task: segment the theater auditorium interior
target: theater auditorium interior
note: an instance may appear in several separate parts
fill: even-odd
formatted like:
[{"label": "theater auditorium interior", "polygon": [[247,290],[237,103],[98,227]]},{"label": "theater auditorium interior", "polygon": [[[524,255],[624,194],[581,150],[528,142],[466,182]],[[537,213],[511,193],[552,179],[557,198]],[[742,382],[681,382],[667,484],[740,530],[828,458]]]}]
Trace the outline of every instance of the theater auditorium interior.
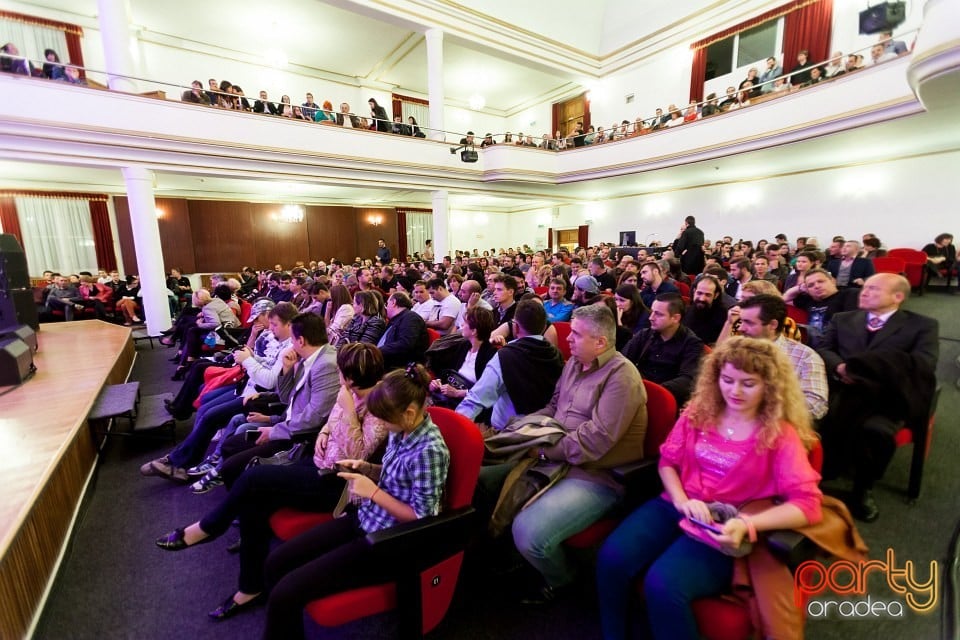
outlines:
[{"label": "theater auditorium interior", "polygon": [[[386,294],[415,281],[402,270],[433,261],[444,280],[478,262],[480,274],[522,252],[536,264],[522,276],[535,294],[545,298],[552,273],[537,281],[538,255],[584,296],[572,266],[620,278],[624,255],[670,256],[691,215],[723,271],[782,233],[785,287],[801,239],[841,264],[850,241],[866,251],[871,271],[903,274],[912,289],[902,308],[938,321],[936,391],[927,420],[901,425],[892,462],[872,490],[880,517],[853,521],[874,562],[809,578],[798,637],[829,640],[960,638],[958,473],[953,472],[960,394],[960,278],[952,242],[960,199],[960,4],[952,0],[678,0],[671,2],[536,0],[279,0],[251,3],[126,0],[7,0],[0,8],[0,346],[0,601],[0,638],[261,638],[268,618],[263,602],[220,621],[206,615],[235,585],[237,527],[196,550],[172,554],[157,548],[157,535],[200,519],[227,496],[223,486],[195,496],[186,484],[141,477],[141,471],[190,435],[196,418],[172,415],[163,405],[179,393],[195,347],[203,357],[231,346],[220,330],[185,340],[179,361],[164,343],[213,276],[240,280],[302,265],[308,278],[355,291],[366,260]],[[491,545],[479,517],[456,519],[436,548],[456,548],[454,568],[406,575],[397,586],[324,599],[303,616],[306,638],[548,638],[602,638],[596,549],[638,502],[607,513],[608,528],[564,541],[576,579],[536,607],[523,599],[541,578],[505,538]],[[759,637],[756,600],[732,591],[694,605],[700,635],[711,640]],[[644,620],[655,616],[638,585],[630,602],[632,637],[654,637]],[[831,562],[798,535],[786,564],[795,569],[804,557]],[[823,480],[824,493],[845,500],[855,489],[843,477]],[[81,297],[46,302],[46,293],[69,289]],[[378,263],[392,263],[398,282],[390,287]]]}]

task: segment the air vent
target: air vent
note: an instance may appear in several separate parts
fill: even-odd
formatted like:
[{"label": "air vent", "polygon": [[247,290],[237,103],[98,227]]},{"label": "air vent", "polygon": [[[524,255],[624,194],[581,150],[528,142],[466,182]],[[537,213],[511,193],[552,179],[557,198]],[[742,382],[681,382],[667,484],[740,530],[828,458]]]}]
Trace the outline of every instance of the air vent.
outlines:
[{"label": "air vent", "polygon": [[630,104],[634,102],[635,95],[632,92],[631,94],[627,94],[625,97],[625,102],[626,104]]}]

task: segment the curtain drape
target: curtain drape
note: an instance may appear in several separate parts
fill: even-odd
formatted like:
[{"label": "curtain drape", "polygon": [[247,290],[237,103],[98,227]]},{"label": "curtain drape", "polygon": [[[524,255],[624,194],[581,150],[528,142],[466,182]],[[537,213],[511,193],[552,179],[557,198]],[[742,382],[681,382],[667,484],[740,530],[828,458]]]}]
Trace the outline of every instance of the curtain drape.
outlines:
[{"label": "curtain drape", "polygon": [[404,123],[407,123],[407,118],[412,116],[421,128],[423,133],[429,137],[429,132],[424,129],[429,127],[429,101],[399,94],[392,94],[393,116],[401,116]]},{"label": "curtain drape", "polygon": [[95,273],[98,269],[89,202],[84,200],[48,198],[25,198],[17,197],[15,201],[30,273],[38,274],[47,269],[67,274],[86,270]]},{"label": "curtain drape", "polygon": [[0,196],[0,229],[4,233],[14,235],[22,247],[24,246],[22,234],[17,214],[17,209],[15,201],[13,197],[5,196]]},{"label": "curtain drape", "polygon": [[396,209],[398,232],[398,254],[397,259],[405,262],[408,251],[407,242],[407,228],[406,211],[401,209]]},{"label": "curtain drape", "polygon": [[[425,247],[425,241],[432,238],[432,211],[420,209],[402,209],[405,216],[405,230],[400,230],[401,242],[405,242],[406,251],[400,251],[404,259],[407,254],[421,254]],[[398,214],[402,211],[398,209]]]},{"label": "curtain drape", "polygon": [[808,61],[819,62],[829,59],[831,41],[833,0],[818,0],[786,15],[784,24],[783,67],[785,73],[792,71],[797,65],[797,55],[802,49],[809,52]]},{"label": "curtain drape", "polygon": [[[84,63],[81,44],[83,31],[80,26],[7,11],[0,11],[0,39],[4,42],[14,42],[20,49],[22,55],[26,55],[31,58],[40,59],[45,48],[52,48],[60,55],[61,61],[82,67]],[[30,38],[23,40],[6,37],[9,31],[14,31],[17,38],[22,37],[23,30],[32,28],[63,33],[63,45],[60,44],[60,38],[47,34],[37,32],[43,42],[52,42],[55,46],[44,46],[38,49],[35,56],[26,52],[27,43],[36,38]],[[80,76],[85,78],[85,69],[80,69]],[[29,46],[36,46],[38,42],[33,42]]]},{"label": "curtain drape", "polygon": [[78,64],[70,56],[66,35],[64,31],[20,21],[7,20],[0,16],[0,42],[12,42],[17,46],[21,55],[30,59],[35,67],[40,68],[44,59],[44,51],[49,48],[57,52],[62,62]]},{"label": "curtain drape", "polygon": [[589,225],[579,225],[578,228],[578,245],[581,247],[589,247]]},{"label": "curtain drape", "polygon": [[112,233],[106,201],[89,201],[89,207],[96,257],[99,268],[109,271],[116,269],[117,265]]},{"label": "curtain drape", "polygon": [[706,79],[705,77],[706,69],[707,51],[706,47],[702,47],[693,49],[693,59],[691,71],[691,79],[689,100],[700,102],[704,97],[702,94]]},{"label": "curtain drape", "polygon": [[819,2],[819,0],[793,0],[793,1],[759,15],[698,41],[694,42],[690,47],[695,50],[706,47],[714,43],[741,32],[747,30],[795,11],[813,3]]}]

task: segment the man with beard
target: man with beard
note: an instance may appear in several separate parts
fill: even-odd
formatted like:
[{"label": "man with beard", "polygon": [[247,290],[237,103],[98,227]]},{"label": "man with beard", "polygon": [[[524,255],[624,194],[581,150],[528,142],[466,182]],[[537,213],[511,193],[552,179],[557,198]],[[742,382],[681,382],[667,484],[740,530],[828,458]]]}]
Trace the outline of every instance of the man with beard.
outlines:
[{"label": "man with beard", "polygon": [[727,309],[722,302],[722,288],[718,278],[706,274],[697,284],[694,290],[692,304],[685,314],[683,324],[692,331],[706,344],[711,345],[715,343],[721,332],[727,317]]}]

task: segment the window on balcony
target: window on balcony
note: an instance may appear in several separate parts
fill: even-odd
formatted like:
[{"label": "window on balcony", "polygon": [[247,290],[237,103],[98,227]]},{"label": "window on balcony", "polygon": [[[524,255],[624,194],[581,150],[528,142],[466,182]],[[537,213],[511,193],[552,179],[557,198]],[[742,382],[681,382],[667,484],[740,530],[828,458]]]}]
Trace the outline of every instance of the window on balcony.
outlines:
[{"label": "window on balcony", "polygon": [[709,80],[729,74],[736,69],[750,65],[778,53],[781,49],[783,19],[779,18],[741,32],[707,46],[705,79]]}]

